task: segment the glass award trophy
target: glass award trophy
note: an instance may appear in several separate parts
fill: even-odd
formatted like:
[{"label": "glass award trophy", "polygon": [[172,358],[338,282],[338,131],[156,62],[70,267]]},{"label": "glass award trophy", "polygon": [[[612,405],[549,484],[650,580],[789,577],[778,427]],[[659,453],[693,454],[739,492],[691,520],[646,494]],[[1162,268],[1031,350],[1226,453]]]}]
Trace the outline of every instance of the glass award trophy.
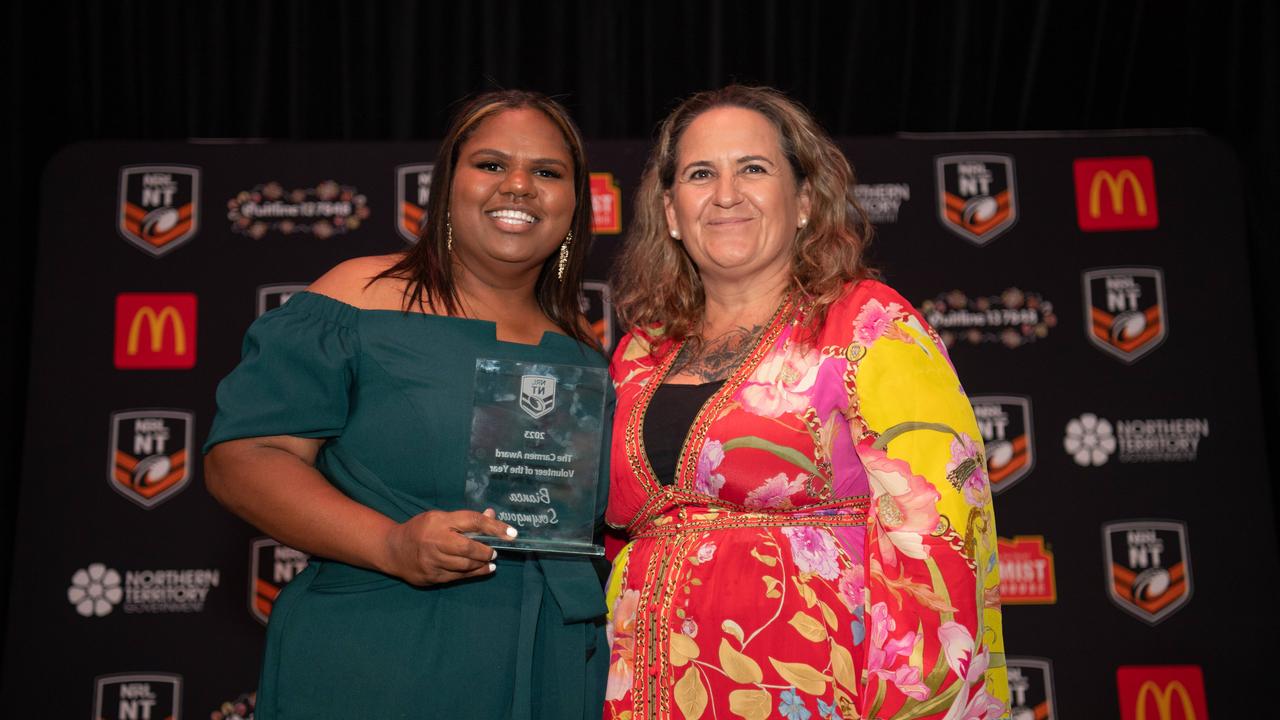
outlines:
[{"label": "glass award trophy", "polygon": [[493,507],[498,519],[519,530],[518,538],[471,536],[493,547],[537,552],[603,555],[603,547],[594,543],[598,479],[608,374],[604,368],[481,358],[476,361],[472,424],[465,489],[467,507],[479,511]]}]

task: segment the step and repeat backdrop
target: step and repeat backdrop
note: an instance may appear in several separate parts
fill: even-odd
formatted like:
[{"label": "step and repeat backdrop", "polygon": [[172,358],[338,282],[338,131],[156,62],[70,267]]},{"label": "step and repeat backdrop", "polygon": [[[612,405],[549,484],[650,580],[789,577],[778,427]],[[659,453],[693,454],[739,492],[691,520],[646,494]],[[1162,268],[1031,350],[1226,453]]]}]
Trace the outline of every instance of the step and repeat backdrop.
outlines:
[{"label": "step and repeat backdrop", "polygon": [[[917,305],[947,342],[983,429],[1001,536],[1000,563],[1013,717],[1178,720],[1257,716],[1271,672],[1257,657],[1275,645],[1276,543],[1262,433],[1238,171],[1229,149],[1193,133],[1090,136],[930,136],[843,141],[861,179],[858,194],[879,230],[871,255],[889,282]],[[44,177],[28,415],[2,705],[9,716],[224,720],[251,715],[265,626],[276,594],[308,561],[303,553],[276,543],[221,509],[203,489],[199,449],[213,416],[215,383],[236,364],[246,326],[344,258],[401,250],[414,241],[430,189],[434,144],[119,144],[71,146],[51,163]],[[604,279],[625,229],[647,142],[591,143],[595,243],[583,305],[608,343],[617,336]]]}]

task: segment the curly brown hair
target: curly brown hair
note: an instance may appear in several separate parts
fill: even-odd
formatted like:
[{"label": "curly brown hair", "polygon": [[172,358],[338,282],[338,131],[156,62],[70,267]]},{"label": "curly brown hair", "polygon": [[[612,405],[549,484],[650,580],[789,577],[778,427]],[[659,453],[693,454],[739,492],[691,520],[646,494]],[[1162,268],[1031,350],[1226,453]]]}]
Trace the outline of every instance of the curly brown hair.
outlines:
[{"label": "curly brown hair", "polygon": [[863,263],[863,254],[874,230],[854,194],[855,176],[848,161],[826,132],[802,105],[770,87],[734,85],[701,92],[683,101],[658,127],[658,135],[636,195],[634,216],[611,282],[615,307],[623,327],[629,331],[641,328],[677,340],[694,333],[701,321],[705,303],[704,290],[695,265],[681,243],[670,238],[662,198],[674,186],[678,146],[682,134],[699,115],[715,108],[728,106],[757,111],[778,129],[781,148],[793,171],[798,186],[808,181],[811,205],[808,224],[798,231],[791,266],[790,290],[799,291],[809,306],[809,328],[817,328],[848,282],[876,276],[876,272]]},{"label": "curly brown hair", "polygon": [[599,342],[590,331],[581,309],[581,285],[591,242],[591,200],[588,168],[583,139],[567,110],[558,102],[540,93],[521,90],[494,90],[477,95],[463,102],[453,115],[437,153],[425,223],[417,243],[397,263],[374,278],[395,278],[405,280],[405,310],[415,305],[450,315],[459,313],[460,304],[448,247],[447,219],[452,185],[459,153],[465,142],[485,120],[507,110],[526,108],[541,111],[560,130],[573,162],[573,181],[576,203],[570,228],[573,236],[563,279],[557,279],[558,253],[553,253],[544,261],[535,285],[535,297],[542,310],[566,335],[599,350]]}]

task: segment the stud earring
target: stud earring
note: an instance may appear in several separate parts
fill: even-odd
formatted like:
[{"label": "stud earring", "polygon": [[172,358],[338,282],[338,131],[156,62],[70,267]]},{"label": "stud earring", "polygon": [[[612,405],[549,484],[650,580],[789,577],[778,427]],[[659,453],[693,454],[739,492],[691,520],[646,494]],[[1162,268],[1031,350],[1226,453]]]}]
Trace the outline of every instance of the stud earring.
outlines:
[{"label": "stud earring", "polygon": [[567,265],[569,261],[570,253],[570,247],[573,237],[573,232],[569,231],[560,247],[557,269],[557,279],[563,281]]},{"label": "stud earring", "polygon": [[679,240],[680,236],[679,231],[675,229],[670,229],[670,234],[673,239]]},{"label": "stud earring", "polygon": [[802,228],[806,226],[808,222],[808,218],[801,218],[799,221],[799,227]]}]

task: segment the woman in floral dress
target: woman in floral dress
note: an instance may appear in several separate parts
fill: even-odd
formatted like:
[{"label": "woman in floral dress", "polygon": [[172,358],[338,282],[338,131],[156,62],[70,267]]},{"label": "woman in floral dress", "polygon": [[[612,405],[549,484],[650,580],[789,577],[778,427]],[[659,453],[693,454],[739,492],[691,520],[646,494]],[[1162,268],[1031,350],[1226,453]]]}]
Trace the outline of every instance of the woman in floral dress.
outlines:
[{"label": "woman in floral dress", "polygon": [[608,520],[633,540],[616,559],[609,596],[611,652],[605,718],[853,718],[977,720],[1000,717],[1007,709],[993,515],[979,430],[943,345],[915,309],[861,263],[870,227],[854,198],[852,170],[837,147],[801,106],[771,89],[735,86],[691,96],[664,121],[638,195],[636,217],[615,280],[615,298],[629,333],[618,346],[611,367],[618,393]]}]

